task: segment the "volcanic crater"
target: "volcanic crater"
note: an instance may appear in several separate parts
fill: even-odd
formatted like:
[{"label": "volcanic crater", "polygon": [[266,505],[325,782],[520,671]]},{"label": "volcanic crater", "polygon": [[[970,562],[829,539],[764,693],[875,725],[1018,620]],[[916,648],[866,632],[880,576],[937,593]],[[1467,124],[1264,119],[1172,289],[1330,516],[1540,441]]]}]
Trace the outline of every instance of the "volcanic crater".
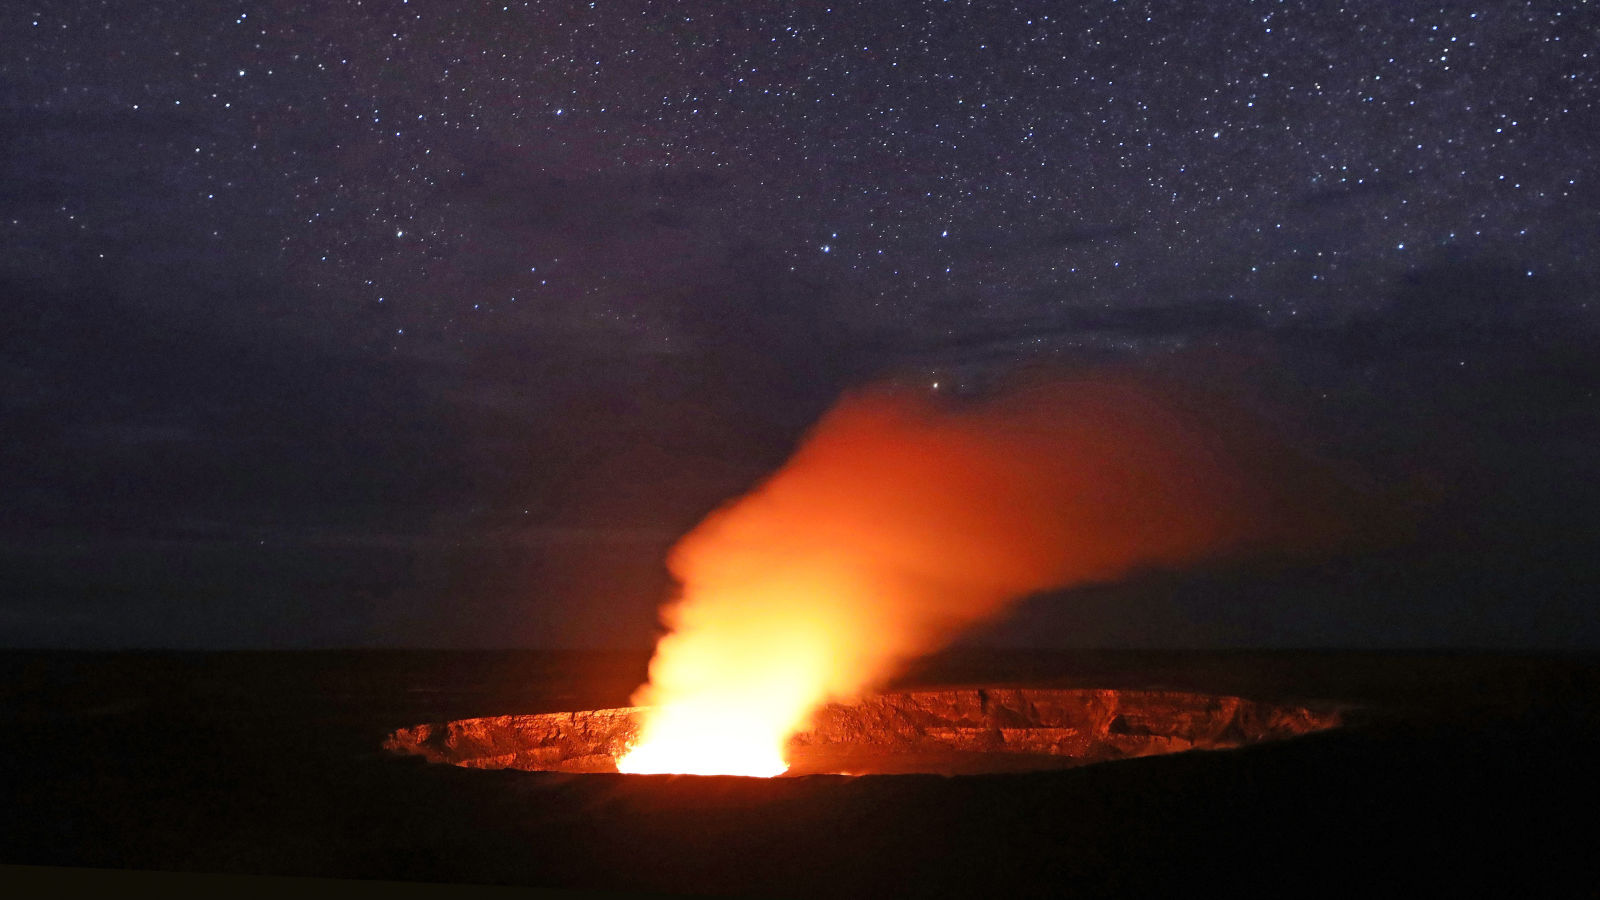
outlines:
[{"label": "volcanic crater", "polygon": [[[1225,749],[1290,738],[1338,726],[1342,718],[1337,708],[1259,702],[1239,697],[1174,691],[1140,690],[1015,688],[965,688],[872,694],[852,703],[830,703],[816,712],[810,728],[793,736],[787,745],[788,776],[827,774],[973,774],[1061,769],[1105,761],[1194,750]],[[463,767],[580,773],[616,773],[615,757],[636,741],[644,707],[473,718],[401,728],[388,735],[383,746],[390,752]]]}]

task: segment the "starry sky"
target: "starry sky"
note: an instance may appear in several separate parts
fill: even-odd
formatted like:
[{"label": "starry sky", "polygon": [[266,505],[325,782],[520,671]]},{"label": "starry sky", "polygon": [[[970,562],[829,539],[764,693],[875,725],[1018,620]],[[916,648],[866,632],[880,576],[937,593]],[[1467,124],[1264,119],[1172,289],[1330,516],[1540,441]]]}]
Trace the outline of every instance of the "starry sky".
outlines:
[{"label": "starry sky", "polygon": [[959,396],[1018,366],[1129,364],[1242,381],[1372,483],[1422,509],[1419,544],[1272,589],[1306,596],[1298,605],[1240,601],[1240,577],[1090,596],[1024,611],[1029,631],[1094,644],[1600,645],[1591,550],[1599,537],[1595,339],[1600,285],[1600,10],[1590,3],[1229,2],[515,3],[331,0],[323,2],[8,3],[0,18],[0,297],[9,315],[0,347],[6,601],[0,608],[0,642],[83,646],[588,645],[648,643],[672,538],[773,468],[841,389],[884,377]]}]

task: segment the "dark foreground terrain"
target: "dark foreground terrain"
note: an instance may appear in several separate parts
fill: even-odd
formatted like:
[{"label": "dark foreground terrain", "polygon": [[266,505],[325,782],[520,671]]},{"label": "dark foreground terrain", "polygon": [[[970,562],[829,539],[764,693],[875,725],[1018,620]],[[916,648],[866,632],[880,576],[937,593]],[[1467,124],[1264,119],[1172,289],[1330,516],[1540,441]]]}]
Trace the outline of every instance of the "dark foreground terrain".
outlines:
[{"label": "dark foreground terrain", "polygon": [[0,863],[755,896],[1202,895],[1512,892],[1519,896],[1593,895],[1598,883],[1595,762],[1600,746],[1600,660],[1590,657],[1348,653],[1161,653],[961,654],[930,661],[902,686],[1011,685],[1191,690],[1272,700],[1351,703],[1344,729],[1231,751],[1191,752],[1040,773],[978,776],[814,776],[769,780],[480,771],[386,755],[379,745],[397,727],[478,716],[620,706],[644,673],[644,655],[360,651],[288,653],[0,653]]}]

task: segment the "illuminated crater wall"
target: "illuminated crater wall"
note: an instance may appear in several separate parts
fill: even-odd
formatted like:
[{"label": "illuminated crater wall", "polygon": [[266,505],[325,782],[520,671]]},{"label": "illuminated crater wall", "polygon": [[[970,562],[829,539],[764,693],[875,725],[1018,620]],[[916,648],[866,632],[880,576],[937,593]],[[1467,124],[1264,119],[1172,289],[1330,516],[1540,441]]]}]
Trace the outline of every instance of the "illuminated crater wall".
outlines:
[{"label": "illuminated crater wall", "polygon": [[[923,773],[950,775],[1063,768],[1110,760],[1202,749],[1225,749],[1302,735],[1340,725],[1339,711],[1251,701],[1236,697],[1165,691],[994,688],[900,692],[871,696],[852,704],[829,704],[816,714],[811,728],[794,736],[788,745],[789,775]],[[398,729],[383,742],[389,752],[422,756],[429,761],[476,768],[593,773],[616,772],[614,758],[637,738],[641,707],[479,718]]]}]

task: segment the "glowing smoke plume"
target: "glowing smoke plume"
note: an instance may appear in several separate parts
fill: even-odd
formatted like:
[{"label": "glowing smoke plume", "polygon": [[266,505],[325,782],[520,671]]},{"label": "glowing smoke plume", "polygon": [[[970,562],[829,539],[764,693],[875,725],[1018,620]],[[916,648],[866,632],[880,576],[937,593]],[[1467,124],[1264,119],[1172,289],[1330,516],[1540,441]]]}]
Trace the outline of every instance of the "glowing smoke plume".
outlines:
[{"label": "glowing smoke plume", "polygon": [[1255,549],[1287,549],[1324,544],[1336,530],[1335,488],[1238,411],[1137,377],[1043,378],[984,402],[964,403],[885,389],[849,395],[823,418],[785,466],[757,489],[711,515],[675,547],[668,564],[682,586],[681,598],[662,613],[667,628],[634,703],[652,706],[636,746],[618,761],[621,771],[772,775],[784,771],[783,746],[819,705],[882,685],[909,659],[936,649],[1017,598],[1048,588],[1115,578],[1137,567],[1178,565]]}]

